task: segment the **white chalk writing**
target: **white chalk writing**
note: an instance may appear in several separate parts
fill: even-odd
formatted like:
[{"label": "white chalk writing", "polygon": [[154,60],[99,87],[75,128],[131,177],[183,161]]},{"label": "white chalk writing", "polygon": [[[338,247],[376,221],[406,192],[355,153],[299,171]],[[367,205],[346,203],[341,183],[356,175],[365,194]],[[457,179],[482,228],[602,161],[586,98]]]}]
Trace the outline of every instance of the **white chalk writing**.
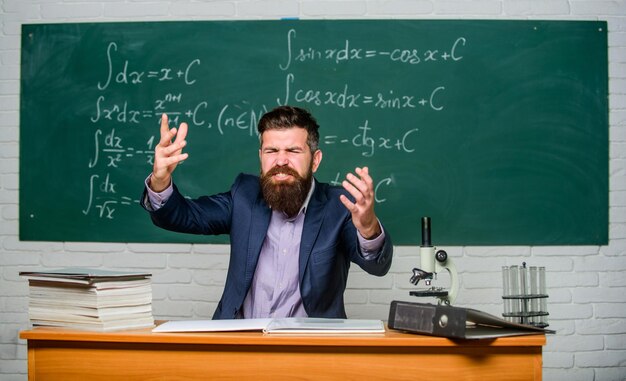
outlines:
[{"label": "white chalk writing", "polygon": [[[257,126],[261,117],[277,105],[293,104],[335,115],[351,110],[359,115],[337,129],[327,123],[320,130],[320,148],[328,150],[336,150],[354,155],[357,162],[374,158],[378,155],[415,155],[425,126],[394,123],[393,115],[400,113],[419,116],[428,113],[439,115],[452,106],[449,102],[454,90],[445,76],[407,85],[401,81],[383,76],[374,81],[364,81],[348,75],[329,75],[330,80],[310,81],[307,65],[323,65],[331,73],[339,72],[347,66],[362,67],[383,65],[390,70],[416,72],[438,66],[447,68],[462,64],[468,54],[468,38],[457,35],[437,46],[417,42],[412,46],[371,47],[342,36],[312,45],[292,27],[284,35],[284,45],[273,53],[277,63],[262,76],[273,76],[271,90],[250,96],[242,91],[240,98],[222,97],[223,89],[214,89],[212,65],[192,54],[176,60],[146,60],[127,42],[110,41],[101,47],[101,59],[88,101],[89,145],[85,164],[90,172],[84,180],[87,191],[81,212],[85,215],[104,220],[114,220],[120,209],[140,202],[123,187],[128,181],[125,177],[128,167],[152,168],[154,160],[154,148],[159,139],[158,127],[162,113],[168,114],[171,127],[186,121],[195,136],[205,134],[207,140],[224,139],[258,139]],[[375,197],[376,203],[385,203],[397,185],[393,174],[376,173]],[[337,172],[331,184],[340,185],[344,174]],[[236,88],[247,88],[255,84],[247,83]],[[371,115],[386,115],[382,119]]]}]

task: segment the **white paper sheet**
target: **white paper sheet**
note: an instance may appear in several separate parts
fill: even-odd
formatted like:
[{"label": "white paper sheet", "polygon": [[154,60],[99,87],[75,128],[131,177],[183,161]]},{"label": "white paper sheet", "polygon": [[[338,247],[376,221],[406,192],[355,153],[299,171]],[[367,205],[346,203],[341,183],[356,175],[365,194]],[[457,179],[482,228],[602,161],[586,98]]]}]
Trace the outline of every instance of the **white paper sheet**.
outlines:
[{"label": "white paper sheet", "polygon": [[169,321],[160,325],[153,329],[153,332],[216,332],[239,331],[262,331],[269,323],[273,319],[269,318],[264,319],[235,319],[213,320],[191,320]]}]

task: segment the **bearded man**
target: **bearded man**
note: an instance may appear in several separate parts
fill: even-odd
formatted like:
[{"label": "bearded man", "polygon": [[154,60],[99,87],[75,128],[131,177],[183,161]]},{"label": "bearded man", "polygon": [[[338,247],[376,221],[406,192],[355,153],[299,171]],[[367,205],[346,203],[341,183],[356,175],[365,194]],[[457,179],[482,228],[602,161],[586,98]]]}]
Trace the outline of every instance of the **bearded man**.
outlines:
[{"label": "bearded man", "polygon": [[346,318],[343,295],[345,290],[350,262],[355,263],[371,275],[384,276],[391,266],[393,249],[390,237],[375,215],[373,181],[366,167],[355,169],[355,174],[349,173],[340,188],[319,182],[313,176],[322,161],[317,122],[309,112],[298,107],[282,106],[267,113],[260,119],[258,127],[260,142],[259,152],[261,176],[241,174],[236,178],[229,192],[189,200],[183,197],[172,182],[172,174],[178,163],[189,158],[182,150],[185,146],[188,127],[184,122],[177,128],[169,128],[167,116],[162,115],[160,143],[156,146],[153,172],[146,180],[146,187],[141,202],[157,226],[174,231],[199,234],[229,234],[231,245],[230,260],[224,292],[212,318],[217,319],[283,317],[309,317]]}]

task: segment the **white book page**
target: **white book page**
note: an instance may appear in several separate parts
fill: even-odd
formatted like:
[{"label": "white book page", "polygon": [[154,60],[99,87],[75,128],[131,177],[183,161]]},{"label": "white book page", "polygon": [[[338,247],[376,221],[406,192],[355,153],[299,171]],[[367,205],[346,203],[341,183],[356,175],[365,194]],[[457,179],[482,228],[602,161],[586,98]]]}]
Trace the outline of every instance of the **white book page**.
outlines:
[{"label": "white book page", "polygon": [[264,319],[235,319],[213,320],[191,320],[169,321],[158,326],[153,329],[153,332],[216,332],[239,331],[263,331],[272,319],[270,318],[266,318]]},{"label": "white book page", "polygon": [[273,319],[263,332],[273,334],[292,334],[296,333],[301,334],[317,334],[321,333],[328,334],[374,333],[384,333],[385,329],[382,320],[350,319],[311,318],[310,318],[285,318],[281,319]]}]

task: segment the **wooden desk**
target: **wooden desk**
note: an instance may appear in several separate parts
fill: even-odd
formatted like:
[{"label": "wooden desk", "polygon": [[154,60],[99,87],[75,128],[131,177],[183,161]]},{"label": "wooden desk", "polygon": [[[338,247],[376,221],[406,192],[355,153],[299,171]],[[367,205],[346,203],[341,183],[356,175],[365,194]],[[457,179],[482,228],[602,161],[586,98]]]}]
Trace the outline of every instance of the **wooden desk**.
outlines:
[{"label": "wooden desk", "polygon": [[544,335],[525,336],[475,341],[453,341],[448,339],[407,334],[389,330],[384,334],[361,336],[292,336],[264,335],[259,332],[209,333],[152,333],[150,329],[109,333],[86,332],[57,328],[37,328],[20,332],[20,338],[28,340],[28,366],[29,380],[205,380],[222,379],[243,380],[247,379],[260,380],[307,379],[374,380],[540,380],[542,376],[542,347],[546,341]]}]

